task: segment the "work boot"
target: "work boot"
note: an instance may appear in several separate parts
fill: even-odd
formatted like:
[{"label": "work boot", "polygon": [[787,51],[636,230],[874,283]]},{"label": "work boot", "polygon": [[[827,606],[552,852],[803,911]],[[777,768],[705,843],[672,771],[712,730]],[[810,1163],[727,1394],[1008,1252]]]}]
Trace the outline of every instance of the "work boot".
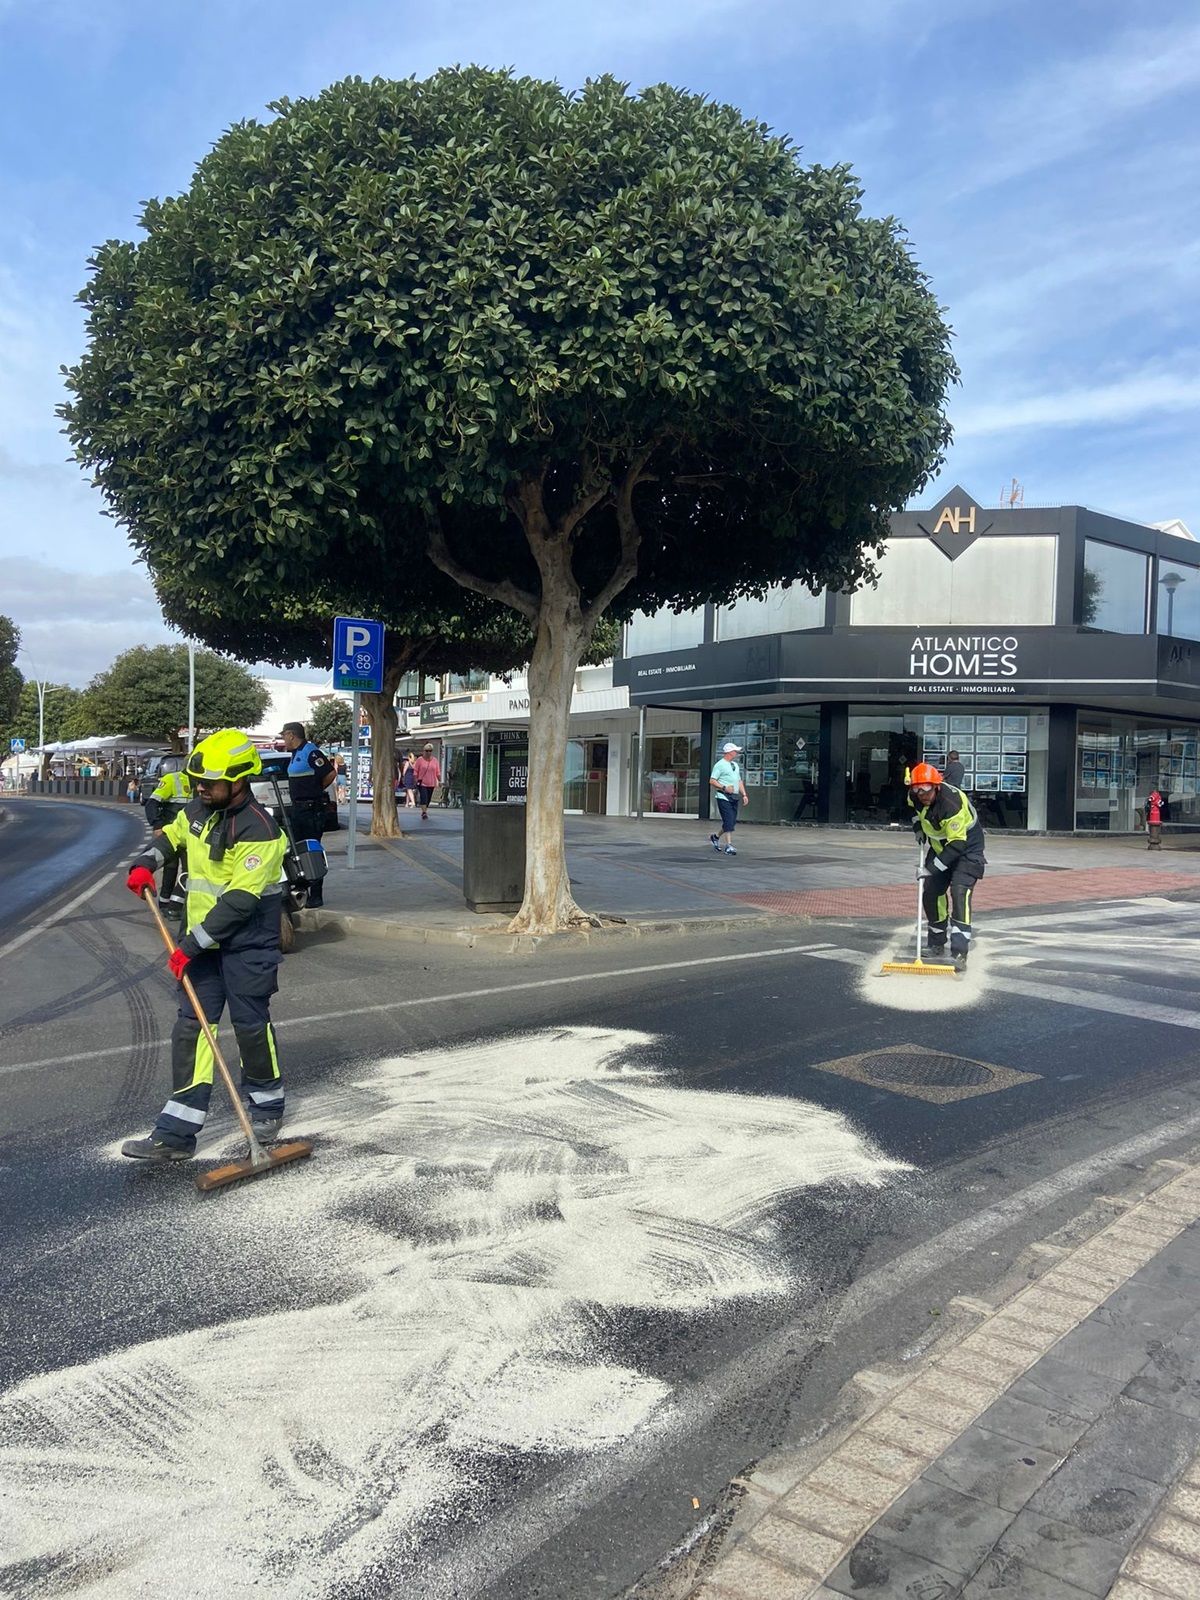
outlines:
[{"label": "work boot", "polygon": [[194,1152],[177,1147],[151,1135],[144,1138],[127,1140],[121,1147],[121,1155],[138,1160],[144,1160],[163,1164],[192,1159]]},{"label": "work boot", "polygon": [[952,958],[955,966],[959,972],[964,972],[967,970],[968,958],[968,951],[964,951],[953,954]]},{"label": "work boot", "polygon": [[267,1144],[275,1140],[278,1136],[282,1121],[281,1117],[272,1119],[252,1120],[252,1128],[256,1137],[260,1144]]}]

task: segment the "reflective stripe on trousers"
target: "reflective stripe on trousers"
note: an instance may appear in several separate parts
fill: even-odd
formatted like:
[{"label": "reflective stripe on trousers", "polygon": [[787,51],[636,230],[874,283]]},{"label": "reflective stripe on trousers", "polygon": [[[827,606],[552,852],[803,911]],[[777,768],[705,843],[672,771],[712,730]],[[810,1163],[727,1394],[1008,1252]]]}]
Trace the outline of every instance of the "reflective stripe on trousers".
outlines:
[{"label": "reflective stripe on trousers", "polygon": [[[279,952],[259,951],[222,953],[218,950],[200,954],[189,963],[188,974],[205,1015],[214,1029],[227,1004],[241,1059],[241,1092],[253,1121],[275,1121],[284,1115],[284,1093],[274,1032],[270,1022],[269,1005],[273,985],[269,962]],[[183,993],[172,1033],[172,1093],[156,1120],[155,1134],[168,1144],[191,1150],[208,1114],[215,1064],[212,1051],[188,1000]]]}]

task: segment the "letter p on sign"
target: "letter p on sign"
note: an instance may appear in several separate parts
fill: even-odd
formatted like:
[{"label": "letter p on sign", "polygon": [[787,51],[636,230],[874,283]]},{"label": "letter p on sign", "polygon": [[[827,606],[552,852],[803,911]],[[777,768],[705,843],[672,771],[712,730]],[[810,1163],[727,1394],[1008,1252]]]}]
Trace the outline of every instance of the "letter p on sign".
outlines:
[{"label": "letter p on sign", "polygon": [[369,646],[371,642],[371,633],[369,629],[358,625],[350,625],[347,629],[346,638],[347,652],[352,654]]}]

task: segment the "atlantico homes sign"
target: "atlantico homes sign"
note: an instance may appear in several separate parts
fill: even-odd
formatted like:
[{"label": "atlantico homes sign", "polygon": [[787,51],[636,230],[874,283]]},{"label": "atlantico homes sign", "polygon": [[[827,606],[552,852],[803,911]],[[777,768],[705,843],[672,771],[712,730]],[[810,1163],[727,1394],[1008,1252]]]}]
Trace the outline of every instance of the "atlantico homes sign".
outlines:
[{"label": "atlantico homes sign", "polygon": [[1001,681],[1019,676],[1019,637],[1013,634],[932,634],[917,634],[911,643],[909,653],[909,676],[913,680]]}]

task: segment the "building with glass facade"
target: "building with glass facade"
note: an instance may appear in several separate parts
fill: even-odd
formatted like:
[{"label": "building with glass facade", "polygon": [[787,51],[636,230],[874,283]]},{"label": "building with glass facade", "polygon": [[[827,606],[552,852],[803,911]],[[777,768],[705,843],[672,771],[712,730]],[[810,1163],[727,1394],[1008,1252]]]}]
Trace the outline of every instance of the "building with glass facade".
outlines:
[{"label": "building with glass facade", "polygon": [[1170,822],[1200,823],[1197,762],[1200,737],[1200,547],[1178,522],[1159,529],[1079,507],[987,509],[957,486],[930,510],[895,515],[875,586],[851,595],[778,588],[761,599],[633,619],[613,675],[640,711],[644,746],[630,766],[642,775],[641,807],[647,814],[708,815],[707,775],[716,749],[730,736],[743,746],[750,822],[886,823],[905,816],[905,768],[923,758],[942,766],[955,750],[986,827],[1124,832],[1138,827],[1144,797],[1156,785],[1168,797]]}]

